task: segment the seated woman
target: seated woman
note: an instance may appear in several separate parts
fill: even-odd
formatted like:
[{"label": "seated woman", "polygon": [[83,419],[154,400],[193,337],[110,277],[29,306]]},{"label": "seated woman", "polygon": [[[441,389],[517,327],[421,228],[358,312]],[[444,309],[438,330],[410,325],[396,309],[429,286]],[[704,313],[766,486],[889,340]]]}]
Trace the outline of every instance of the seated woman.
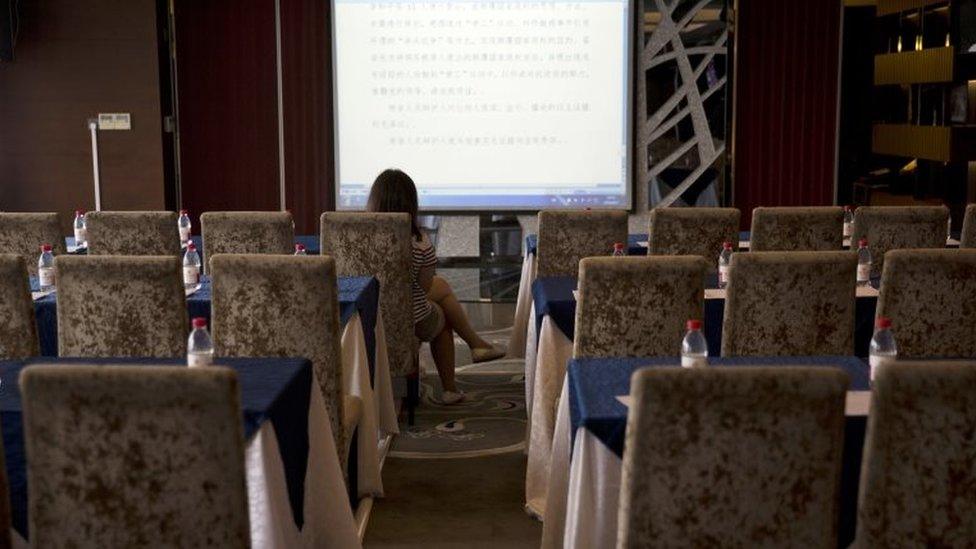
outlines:
[{"label": "seated woman", "polygon": [[477,363],[501,358],[505,354],[480,337],[471,326],[465,313],[448,282],[435,274],[436,256],[433,247],[418,225],[418,197],[414,182],[407,174],[399,170],[390,169],[381,173],[373,183],[367,203],[367,210],[371,212],[397,212],[410,214],[411,219],[413,259],[411,269],[415,333],[419,339],[430,343],[432,353],[443,388],[442,401],[446,404],[456,404],[466,399],[464,393],[457,388],[455,381],[455,359],[454,332],[458,334],[470,348],[473,362]]}]

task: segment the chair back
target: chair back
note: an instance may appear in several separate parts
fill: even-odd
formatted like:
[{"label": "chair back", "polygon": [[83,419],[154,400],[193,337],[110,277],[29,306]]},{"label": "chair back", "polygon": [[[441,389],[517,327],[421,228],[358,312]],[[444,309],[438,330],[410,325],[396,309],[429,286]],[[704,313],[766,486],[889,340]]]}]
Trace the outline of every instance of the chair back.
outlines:
[{"label": "chair back", "polygon": [[182,357],[186,354],[188,318],[184,285],[180,259],[174,256],[74,256],[60,256],[55,259],[58,339],[59,355],[63,357],[146,357],[167,358]]},{"label": "chair back", "polygon": [[85,214],[86,221],[89,255],[151,255],[156,256],[171,255],[180,256],[181,246],[178,224],[178,216],[175,212],[161,211],[96,211]]},{"label": "chair back", "polygon": [[838,368],[775,367],[736,367],[695,369],[649,368],[640,370],[633,375],[631,393],[633,399],[628,416],[618,519],[618,547],[836,547],[839,486],[842,461],[845,395],[849,376]]},{"label": "chair back", "polygon": [[942,249],[946,247],[947,227],[950,211],[944,206],[882,206],[874,207],[864,206],[856,209],[852,238],[852,247],[856,247],[859,240],[866,237],[872,257],[872,276],[879,276],[882,272],[884,262],[888,251],[898,249],[915,249],[919,248]]},{"label": "chair back", "polygon": [[24,259],[28,272],[32,276],[36,276],[37,272],[41,246],[49,243],[55,256],[66,254],[66,248],[64,236],[62,231],[57,213],[18,213],[0,212],[0,254],[17,254]]},{"label": "chair back", "polygon": [[854,321],[857,259],[856,253],[848,251],[826,252],[753,252],[733,254],[723,320],[722,356],[781,356],[852,355],[854,351]]},{"label": "chair back", "polygon": [[843,249],[843,231],[844,211],[842,207],[757,207],[753,212],[750,242],[750,251],[826,251]]},{"label": "chair back", "polygon": [[344,448],[342,392],[343,382],[340,349],[339,312],[335,261],[329,256],[306,256],[219,254],[211,258],[212,276],[212,334],[216,355],[230,357],[303,357],[311,361],[327,409],[338,448]]},{"label": "chair back", "polygon": [[619,356],[642,357],[678,355],[687,319],[702,319],[704,283],[707,267],[705,260],[697,256],[654,256],[650,257],[584,258],[580,264],[579,298],[576,309],[574,358]]},{"label": "chair back", "polygon": [[189,369],[185,367],[64,365],[30,366],[21,373],[24,433],[27,461],[29,533],[32,547],[137,547],[141,546],[245,548],[250,546],[241,407],[236,372],[220,367]]},{"label": "chair back", "polygon": [[717,269],[717,260],[724,242],[731,242],[734,249],[738,249],[739,235],[740,211],[735,208],[689,208],[669,207],[652,209],[650,215],[649,246],[648,255],[696,255],[704,258],[711,272]]},{"label": "chair back", "polygon": [[972,436],[976,429],[976,362],[908,363],[896,362],[879,367],[876,373],[861,467],[856,541],[854,547],[872,548],[895,547],[971,547],[976,539],[976,453]]},{"label": "chair back", "polygon": [[576,211],[558,210],[544,210],[539,212],[537,277],[552,277],[563,276],[574,277],[578,275],[579,263],[584,257],[611,256],[616,242],[628,243],[628,222],[627,213],[623,211],[585,210]]},{"label": "chair back", "polygon": [[976,204],[969,204],[966,208],[962,228],[962,232],[960,242],[960,247],[965,248],[976,248]]},{"label": "chair back", "polygon": [[943,250],[893,250],[887,254],[877,308],[877,315],[891,318],[899,356],[911,358],[976,358],[976,249]]},{"label": "chair back", "polygon": [[[292,255],[294,251],[294,225],[292,214],[288,212],[260,211],[236,212],[207,212],[200,215],[200,220],[203,248],[209,258],[219,254],[269,254]],[[209,269],[205,264],[205,270],[209,273]]]},{"label": "chair back", "polygon": [[321,253],[335,257],[337,273],[341,276],[374,276],[380,281],[380,308],[387,340],[390,369],[393,376],[401,376],[414,372],[413,356],[419,343],[414,333],[411,281],[412,249],[412,237],[410,214],[399,213],[326,212],[321,215]]},{"label": "chair back", "polygon": [[35,321],[35,314],[28,281],[27,269],[22,256],[13,254],[0,254],[0,360],[25,358],[39,355],[39,344]]}]

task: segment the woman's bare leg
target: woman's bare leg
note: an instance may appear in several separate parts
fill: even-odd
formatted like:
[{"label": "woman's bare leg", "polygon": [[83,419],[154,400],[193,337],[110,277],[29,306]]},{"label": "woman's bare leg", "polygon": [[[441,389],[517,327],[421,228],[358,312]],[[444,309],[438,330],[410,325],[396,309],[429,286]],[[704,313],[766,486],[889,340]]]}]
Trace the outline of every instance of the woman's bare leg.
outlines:
[{"label": "woman's bare leg", "polygon": [[439,276],[435,276],[428,294],[429,299],[439,305],[443,310],[448,327],[453,329],[467,343],[470,348],[490,348],[491,344],[481,338],[471,326],[466,314],[454,294],[448,282]]},{"label": "woman's bare leg", "polygon": [[453,333],[450,327],[446,326],[441,332],[430,341],[430,347],[439,376],[441,380],[442,386],[445,391],[457,392],[457,387],[455,383],[455,351]]}]

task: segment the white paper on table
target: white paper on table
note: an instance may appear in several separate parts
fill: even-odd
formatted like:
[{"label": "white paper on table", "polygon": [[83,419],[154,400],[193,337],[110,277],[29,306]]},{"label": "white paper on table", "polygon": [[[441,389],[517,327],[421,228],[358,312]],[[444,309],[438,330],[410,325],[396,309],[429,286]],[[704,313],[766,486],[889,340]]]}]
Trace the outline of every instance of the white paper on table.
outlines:
[{"label": "white paper on table", "polygon": [[750,246],[750,241],[746,240],[740,240],[739,243],[739,249],[742,250],[746,250],[750,249],[751,245]]},{"label": "white paper on table", "polygon": [[704,296],[706,300],[711,299],[726,299],[726,290],[723,288],[706,288],[704,291]]},{"label": "white paper on table", "polygon": [[54,293],[55,293],[55,290],[48,291],[31,291],[32,301],[36,301]]},{"label": "white paper on table", "polygon": [[[845,416],[867,416],[870,407],[871,397],[871,391],[847,391],[845,405]],[[618,401],[629,409],[633,403],[633,398],[629,395],[623,395],[615,397]]]},{"label": "white paper on table", "polygon": [[856,286],[856,297],[879,297],[879,290],[871,286]]},{"label": "white paper on table", "polygon": [[196,293],[200,288],[200,286],[198,283],[195,287],[191,288],[186,288],[185,291],[185,297],[189,297]]},{"label": "white paper on table", "polygon": [[646,248],[649,247],[649,241],[638,241],[637,244],[638,246]]}]

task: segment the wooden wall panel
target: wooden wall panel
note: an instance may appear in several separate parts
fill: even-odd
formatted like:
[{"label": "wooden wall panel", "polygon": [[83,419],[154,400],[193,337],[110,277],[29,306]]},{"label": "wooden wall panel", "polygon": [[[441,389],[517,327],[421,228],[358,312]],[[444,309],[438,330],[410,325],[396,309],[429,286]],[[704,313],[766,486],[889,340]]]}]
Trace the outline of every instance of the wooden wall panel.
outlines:
[{"label": "wooden wall panel", "polygon": [[829,205],[833,203],[835,185],[839,63],[839,36],[841,25],[841,3],[836,0],[812,0],[804,2],[785,2],[781,0],[737,0],[736,5],[736,46],[735,55],[733,203],[743,211],[743,225],[749,227],[752,208],[759,206]]},{"label": "wooden wall panel", "polygon": [[279,181],[275,19],[275,0],[256,0],[245,2],[234,0],[174,0],[176,35],[180,142],[181,203],[196,216],[205,211],[228,210],[280,210]]},{"label": "wooden wall panel", "polygon": [[93,209],[91,150],[86,120],[100,112],[131,112],[132,131],[100,132],[103,209],[163,209],[164,191],[155,0],[104,0],[99,2],[70,0],[20,1],[20,28],[14,63],[0,64],[0,210],[57,211],[63,214],[66,230],[74,208]]}]

